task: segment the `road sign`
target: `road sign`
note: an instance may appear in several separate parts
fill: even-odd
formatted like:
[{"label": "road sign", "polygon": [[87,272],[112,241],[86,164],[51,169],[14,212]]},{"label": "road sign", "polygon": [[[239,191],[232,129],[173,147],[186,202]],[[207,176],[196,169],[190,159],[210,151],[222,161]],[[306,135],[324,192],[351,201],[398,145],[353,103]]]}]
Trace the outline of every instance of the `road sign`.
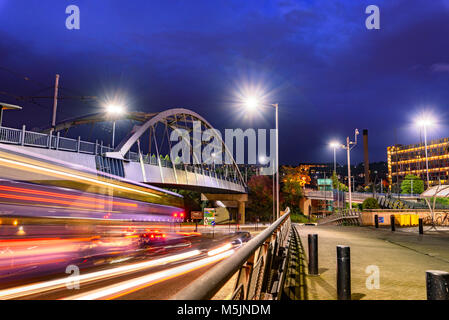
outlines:
[{"label": "road sign", "polygon": [[201,211],[191,211],[191,219],[198,220],[204,219],[203,218],[203,212]]},{"label": "road sign", "polygon": [[378,219],[379,223],[384,223],[384,217],[379,217]]},{"label": "road sign", "polygon": [[216,209],[214,208],[204,208],[204,225],[213,225],[212,222],[215,224],[215,217]]}]

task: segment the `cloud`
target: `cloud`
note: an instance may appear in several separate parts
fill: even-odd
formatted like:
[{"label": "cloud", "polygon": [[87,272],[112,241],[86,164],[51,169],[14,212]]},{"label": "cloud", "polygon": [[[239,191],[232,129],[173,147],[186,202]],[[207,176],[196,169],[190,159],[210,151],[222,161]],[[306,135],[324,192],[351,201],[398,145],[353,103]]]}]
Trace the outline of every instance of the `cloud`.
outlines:
[{"label": "cloud", "polygon": [[434,63],[430,68],[432,72],[442,73],[449,72],[449,63]]}]

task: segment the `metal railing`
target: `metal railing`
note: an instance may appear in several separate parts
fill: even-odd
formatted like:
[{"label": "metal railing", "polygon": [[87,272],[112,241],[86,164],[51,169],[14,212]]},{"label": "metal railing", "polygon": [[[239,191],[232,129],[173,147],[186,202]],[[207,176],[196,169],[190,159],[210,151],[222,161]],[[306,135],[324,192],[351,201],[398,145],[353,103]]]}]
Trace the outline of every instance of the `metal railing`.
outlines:
[{"label": "metal railing", "polygon": [[317,224],[320,225],[332,223],[334,223],[338,225],[343,224],[360,225],[361,221],[361,213],[360,211],[356,209],[351,209],[353,210],[346,209],[348,210],[343,210],[339,212],[335,213],[323,218],[318,220]]},{"label": "metal railing", "polygon": [[232,300],[261,300],[279,298],[281,289],[285,278],[286,260],[288,248],[288,241],[291,228],[290,217],[290,210],[288,207],[282,216],[270,226],[248,242],[231,256],[227,258],[209,270],[204,274],[195,280],[187,287],[176,294],[172,299],[177,300],[201,300],[210,299],[238,272],[237,279],[232,296]]},{"label": "metal railing", "polygon": [[[107,152],[111,152],[115,149],[103,145],[103,142],[92,142],[82,141],[80,137],[76,139],[61,137],[59,132],[52,134],[44,134],[27,130],[24,124],[22,130],[12,128],[0,127],[0,143],[19,145],[73,152],[97,155],[102,155]],[[178,169],[209,176],[222,180],[238,184],[242,186],[245,185],[235,177],[220,174],[204,168],[191,165],[174,165],[170,159],[162,158],[158,161],[157,157],[146,155],[142,157],[143,163],[153,165],[169,168],[173,168],[174,166]],[[138,153],[129,151],[124,158],[129,161],[139,162],[140,158]]]}]

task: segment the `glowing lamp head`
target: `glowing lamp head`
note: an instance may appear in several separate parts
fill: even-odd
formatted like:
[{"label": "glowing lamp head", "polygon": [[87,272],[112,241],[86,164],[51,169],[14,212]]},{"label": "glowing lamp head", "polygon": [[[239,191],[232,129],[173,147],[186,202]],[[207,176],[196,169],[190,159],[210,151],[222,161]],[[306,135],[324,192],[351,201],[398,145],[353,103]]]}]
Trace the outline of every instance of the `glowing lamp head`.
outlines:
[{"label": "glowing lamp head", "polygon": [[337,148],[341,145],[338,143],[339,142],[333,141],[329,143],[329,146],[332,148]]},{"label": "glowing lamp head", "polygon": [[253,96],[251,96],[246,99],[244,103],[246,108],[249,110],[255,110],[259,104],[259,102],[257,98]]},{"label": "glowing lamp head", "polygon": [[124,113],[124,111],[125,111],[123,106],[116,104],[109,104],[108,106],[107,104],[106,110],[109,114],[114,115],[119,115]]},{"label": "glowing lamp head", "polygon": [[428,127],[434,124],[434,121],[430,118],[421,118],[416,121],[417,126],[422,127]]}]

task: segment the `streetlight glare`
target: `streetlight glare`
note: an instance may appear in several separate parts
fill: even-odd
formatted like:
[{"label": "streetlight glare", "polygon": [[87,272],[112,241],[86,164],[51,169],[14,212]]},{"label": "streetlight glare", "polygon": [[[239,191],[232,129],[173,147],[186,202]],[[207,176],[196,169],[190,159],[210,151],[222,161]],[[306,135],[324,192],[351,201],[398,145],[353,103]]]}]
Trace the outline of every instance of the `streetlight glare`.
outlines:
[{"label": "streetlight glare", "polygon": [[123,106],[115,104],[110,104],[106,106],[106,111],[111,114],[123,114],[124,112],[125,111]]},{"label": "streetlight glare", "polygon": [[258,106],[259,105],[259,101],[256,97],[252,96],[245,99],[244,103],[247,109],[251,110],[255,110]]},{"label": "streetlight glare", "polygon": [[329,146],[332,148],[337,148],[341,145],[340,143],[336,141],[333,141],[329,143]]},{"label": "streetlight glare", "polygon": [[420,116],[415,120],[416,125],[420,127],[428,127],[436,124],[434,117],[428,114],[424,114]]}]

